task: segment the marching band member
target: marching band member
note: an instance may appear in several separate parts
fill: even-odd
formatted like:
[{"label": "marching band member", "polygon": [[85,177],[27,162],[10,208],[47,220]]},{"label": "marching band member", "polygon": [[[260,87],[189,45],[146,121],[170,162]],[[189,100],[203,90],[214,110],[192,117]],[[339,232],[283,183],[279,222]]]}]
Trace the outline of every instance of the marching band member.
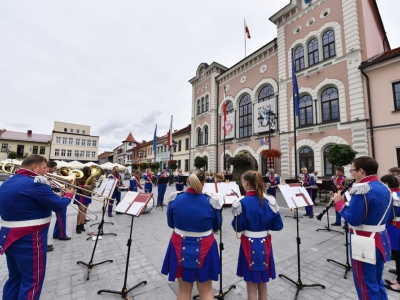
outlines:
[{"label": "marching band member", "polygon": [[[311,198],[312,198],[312,192],[313,194],[312,187],[314,184],[314,177],[309,174],[307,168],[304,167],[300,169],[302,173],[299,176],[299,178],[303,187],[305,187]],[[303,216],[309,216],[309,218],[313,218],[314,217],[313,206],[311,205],[307,206],[305,206],[306,212],[307,213]]]},{"label": "marching band member", "polygon": [[270,181],[271,184],[267,191],[267,194],[271,195],[275,197],[276,197],[277,184],[278,186],[280,183],[280,179],[278,175],[276,174],[274,174],[274,169],[270,169],[266,175]]},{"label": "marching band member", "polygon": [[176,191],[183,191],[184,189],[184,185],[186,185],[182,182],[178,182],[179,178],[179,176],[184,176],[183,172],[182,174],[182,169],[178,169],[178,173],[175,175],[176,185]]},{"label": "marching band member", "polygon": [[141,184],[140,185],[141,172],[138,170],[137,169],[134,173],[134,175],[130,180],[130,187],[132,191],[137,192],[138,192],[138,188],[143,190],[143,188]]},{"label": "marching band member", "polygon": [[[167,184],[161,184],[157,183],[158,189],[157,202],[157,206],[155,207],[159,207],[163,205],[164,197],[167,188]],[[169,174],[167,173],[165,168],[163,168],[162,171],[157,174],[157,179],[162,178],[169,177]]]},{"label": "marching band member", "polygon": [[[76,233],[79,234],[87,230],[84,228],[85,220],[86,220],[87,208],[91,202],[91,194],[86,195],[88,196],[77,195],[75,198],[74,204],[78,205],[79,213],[78,211],[77,218]],[[84,176],[81,178],[76,179],[76,185],[80,187],[81,188],[92,190],[94,187],[91,185],[86,184],[87,179],[90,177],[91,173],[91,168],[87,166],[85,166],[82,170]],[[78,193],[83,194],[85,193],[82,190],[78,189]]]},{"label": "marching band member", "polygon": [[146,173],[143,174],[143,179],[145,180],[144,189],[146,193],[152,193],[153,184],[152,182],[153,176],[150,168],[147,168]]},{"label": "marching band member", "polygon": [[387,223],[389,215],[386,210],[391,206],[391,192],[385,185],[380,182],[376,176],[378,169],[378,164],[374,159],[367,156],[363,156],[354,159],[351,165],[351,172],[356,182],[350,190],[351,198],[349,202],[345,203],[342,194],[338,193],[334,195],[335,208],[349,225],[351,234],[351,243],[353,243],[352,238],[354,231],[359,235],[369,237],[374,233],[376,260],[376,264],[367,263],[352,259],[352,267],[354,280],[359,299],[388,299],[386,293],[382,276],[384,265],[390,258],[390,243],[385,224]]},{"label": "marching band member", "polygon": [[64,209],[70,204],[75,192],[74,188],[67,188],[63,198],[53,192],[48,181],[44,176],[47,172],[47,160],[41,155],[30,155],[21,163],[21,168],[17,173],[2,184],[0,188],[0,213],[1,217],[0,242],[0,254],[6,254],[9,277],[3,287],[3,299],[39,299],[45,275],[47,254],[47,243],[48,233],[52,211],[58,212]]},{"label": "marching band member", "polygon": [[205,174],[205,182],[208,183],[213,183],[215,182],[214,177],[210,175],[210,172],[206,171]]},{"label": "marching band member", "polygon": [[217,173],[215,176],[215,182],[224,182],[225,178],[223,174],[221,173]]},{"label": "marching band member", "polygon": [[[116,205],[118,205],[121,199],[121,193],[118,189],[118,187],[124,186],[120,173],[118,165],[117,167],[116,165],[113,169],[112,173],[109,176],[109,178],[113,178],[117,179],[117,184],[115,188],[111,198],[116,199]],[[108,217],[113,217],[112,212],[114,201],[115,200],[109,200],[108,211]],[[118,214],[122,214],[123,213],[115,212]]]},{"label": "marching band member", "polygon": [[[388,221],[386,224],[386,228],[389,236],[391,248],[391,253],[395,261],[396,269],[400,271],[400,183],[394,175],[386,175],[381,178],[382,182],[387,185],[391,189],[393,200],[393,207],[389,209],[388,213],[389,215]],[[385,286],[386,288],[400,293],[400,274],[397,274],[396,280],[385,280],[386,284]]]},{"label": "marching band member", "polygon": [[242,232],[236,276],[243,277],[247,285],[247,299],[257,299],[258,292],[258,299],[267,299],[267,283],[270,278],[275,279],[276,275],[271,240],[271,235],[267,232],[270,230],[277,231],[283,229],[283,222],[279,212],[275,197],[264,195],[264,185],[261,174],[257,171],[246,171],[241,177],[242,186],[246,192],[246,196],[239,201],[235,201],[232,205],[234,218],[231,223],[233,228],[236,232]]},{"label": "marching band member", "polygon": [[218,200],[208,196],[202,193],[205,180],[205,175],[203,171],[198,170],[189,176],[188,180],[189,186],[185,192],[173,192],[168,200],[167,213],[168,226],[174,229],[167,250],[162,268],[161,273],[168,276],[168,281],[174,281],[177,277],[179,285],[179,289],[177,299],[190,299],[193,286],[195,280],[200,294],[200,299],[214,299],[211,280],[217,281],[220,273],[220,265],[217,244],[212,231],[219,230],[221,223],[220,205]]},{"label": "marching band member", "polygon": [[394,175],[399,182],[400,184],[400,167],[393,167],[389,169],[388,172],[389,174]]},{"label": "marching band member", "polygon": [[309,175],[313,176],[314,180],[314,185],[312,187],[312,200],[315,206],[319,205],[316,203],[316,199],[318,191],[318,186],[316,184],[318,180],[318,174],[319,172],[315,170]]},{"label": "marching band member", "polygon": [[[342,167],[336,167],[336,175],[332,177],[332,181],[337,190],[340,191],[344,189],[348,184],[348,180],[344,174],[344,168]],[[335,226],[341,226],[341,217],[340,213],[336,211],[336,221],[332,224],[330,225]]]}]

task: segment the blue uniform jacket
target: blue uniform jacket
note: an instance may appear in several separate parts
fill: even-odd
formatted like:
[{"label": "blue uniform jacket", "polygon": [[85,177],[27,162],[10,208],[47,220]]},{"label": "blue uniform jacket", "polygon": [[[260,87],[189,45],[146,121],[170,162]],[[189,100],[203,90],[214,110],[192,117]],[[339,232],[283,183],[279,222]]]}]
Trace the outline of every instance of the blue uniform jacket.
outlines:
[{"label": "blue uniform jacket", "polygon": [[[22,221],[46,218],[51,216],[51,211],[59,212],[64,209],[70,204],[72,195],[67,194],[62,198],[53,192],[53,191],[45,178],[22,168],[18,173],[3,183],[0,188],[0,214],[3,221]],[[0,232],[0,254],[3,254],[6,249],[16,240],[38,229],[38,226],[28,226],[30,227],[14,228],[1,227]],[[49,223],[40,226],[49,226]]]},{"label": "blue uniform jacket", "polygon": [[392,189],[393,201],[393,207],[389,209],[389,216],[388,221],[386,225],[391,244],[391,249],[394,250],[400,251],[400,221],[396,221],[395,218],[400,218],[400,189]]}]

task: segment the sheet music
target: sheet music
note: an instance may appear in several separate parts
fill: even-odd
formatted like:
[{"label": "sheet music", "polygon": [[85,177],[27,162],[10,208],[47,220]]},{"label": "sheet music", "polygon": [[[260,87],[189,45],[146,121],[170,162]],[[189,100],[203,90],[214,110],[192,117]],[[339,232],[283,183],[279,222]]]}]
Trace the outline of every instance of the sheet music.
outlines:
[{"label": "sheet music", "polygon": [[117,206],[115,210],[117,212],[125,213],[125,212],[128,208],[130,204],[128,203],[120,202]]},{"label": "sheet music", "polygon": [[114,184],[114,180],[109,180],[106,185],[105,189],[107,190],[111,190],[112,189]]},{"label": "sheet music", "polygon": [[143,209],[144,205],[144,203],[140,202],[133,202],[128,211],[125,212],[128,214],[138,216],[142,209]]},{"label": "sheet music", "polygon": [[127,192],[121,201],[121,203],[127,203],[129,204],[133,202],[136,198],[139,193],[137,192],[129,191],[131,192]]},{"label": "sheet music", "polygon": [[203,187],[203,193],[207,193],[211,194],[212,193],[216,193],[215,183],[205,183]]},{"label": "sheet music", "polygon": [[[313,205],[313,203],[307,191],[304,187],[291,187],[288,185],[278,185],[279,188],[287,204],[290,209],[304,207],[304,206]],[[307,204],[303,197],[301,195],[299,198],[298,194],[303,194],[304,196],[310,204]]]},{"label": "sheet music", "polygon": [[300,192],[304,194],[304,195],[307,199],[310,204],[308,205],[314,205],[312,200],[308,192],[307,193],[307,189],[304,187],[299,187]]}]

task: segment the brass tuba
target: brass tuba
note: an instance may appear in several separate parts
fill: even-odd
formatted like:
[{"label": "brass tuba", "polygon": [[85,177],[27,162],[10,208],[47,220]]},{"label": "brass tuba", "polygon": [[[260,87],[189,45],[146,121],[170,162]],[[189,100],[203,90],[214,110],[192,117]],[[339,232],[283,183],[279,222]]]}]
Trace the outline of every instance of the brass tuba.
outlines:
[{"label": "brass tuba", "polygon": [[[104,174],[104,172],[102,168],[98,166],[94,165],[93,165],[89,168],[91,168],[91,175],[87,179],[85,183],[85,185],[91,185],[93,188],[90,190],[94,190],[95,185],[98,178]],[[85,195],[89,195],[90,193],[86,191],[82,191]]]},{"label": "brass tuba", "polygon": [[59,170],[60,175],[63,176],[72,176],[70,175],[75,174],[75,179],[78,179],[83,177],[84,175],[82,171],[77,169],[71,170],[70,168],[66,167],[61,167]]},{"label": "brass tuba", "polygon": [[12,163],[10,162],[6,163],[1,163],[0,168],[0,173],[15,174],[20,168],[20,166]]}]

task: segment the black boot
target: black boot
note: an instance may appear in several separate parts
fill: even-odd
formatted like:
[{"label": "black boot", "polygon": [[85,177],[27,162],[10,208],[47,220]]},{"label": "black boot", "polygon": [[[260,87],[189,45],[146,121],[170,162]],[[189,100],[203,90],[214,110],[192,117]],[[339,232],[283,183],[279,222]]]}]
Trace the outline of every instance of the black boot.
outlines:
[{"label": "black boot", "polygon": [[82,232],[85,232],[87,230],[84,228],[84,224],[81,224],[80,227]]},{"label": "black boot", "polygon": [[77,234],[81,234],[81,225],[77,225],[76,228],[76,232]]}]

